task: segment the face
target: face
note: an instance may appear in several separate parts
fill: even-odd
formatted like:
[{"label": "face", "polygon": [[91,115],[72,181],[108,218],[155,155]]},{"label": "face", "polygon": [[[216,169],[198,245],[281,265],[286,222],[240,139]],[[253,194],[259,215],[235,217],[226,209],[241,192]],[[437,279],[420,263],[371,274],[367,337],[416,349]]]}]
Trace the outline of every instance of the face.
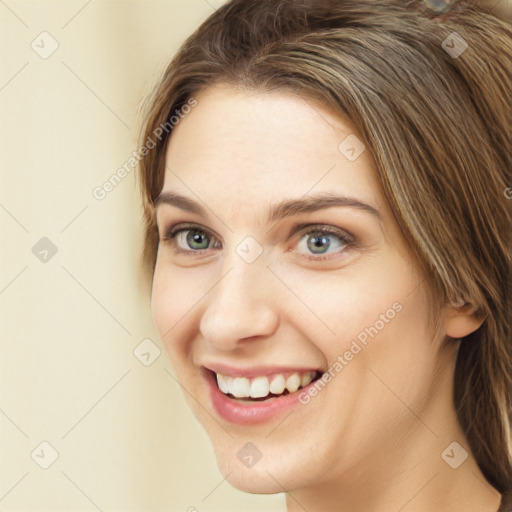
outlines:
[{"label": "face", "polygon": [[387,460],[399,439],[406,439],[419,429],[418,416],[439,392],[436,371],[440,363],[440,338],[428,323],[429,304],[423,278],[382,194],[371,156],[361,145],[349,123],[316,102],[290,93],[244,92],[220,84],[196,95],[197,105],[176,127],[168,145],[164,186],[157,204],[157,220],[160,238],[152,294],[153,318],[192,410],[211,438],[220,469],[234,486],[249,492],[268,493],[297,489],[341,479],[357,478]]}]

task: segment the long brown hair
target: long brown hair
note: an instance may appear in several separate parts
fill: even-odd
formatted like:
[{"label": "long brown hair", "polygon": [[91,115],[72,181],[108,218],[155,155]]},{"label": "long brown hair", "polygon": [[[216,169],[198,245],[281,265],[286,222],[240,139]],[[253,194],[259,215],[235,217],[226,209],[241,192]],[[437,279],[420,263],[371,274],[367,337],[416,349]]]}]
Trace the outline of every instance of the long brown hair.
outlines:
[{"label": "long brown hair", "polygon": [[381,183],[397,222],[428,275],[428,282],[439,305],[451,301],[474,307],[485,320],[476,332],[462,340],[456,364],[454,392],[455,408],[473,454],[487,480],[504,496],[512,491],[511,394],[512,385],[511,312],[511,190],[511,106],[509,96],[512,84],[510,47],[512,39],[511,26],[478,4],[462,1],[439,13],[425,1],[381,0],[232,0],[212,14],[184,43],[149,98],[140,142],[147,145],[150,139],[156,143],[139,165],[145,224],[143,266],[149,278],[154,270],[158,241],[153,202],[163,187],[165,150],[174,125],[169,119],[201,90],[218,81],[244,88],[266,90],[284,89],[320,100],[329,108],[349,119],[374,158]]}]

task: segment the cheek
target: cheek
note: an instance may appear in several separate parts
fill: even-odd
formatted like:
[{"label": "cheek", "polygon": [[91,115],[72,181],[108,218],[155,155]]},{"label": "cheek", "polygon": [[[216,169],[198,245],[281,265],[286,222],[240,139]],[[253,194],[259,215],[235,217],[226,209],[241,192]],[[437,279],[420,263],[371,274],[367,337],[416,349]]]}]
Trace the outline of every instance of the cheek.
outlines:
[{"label": "cheek", "polygon": [[[376,379],[381,381],[375,384],[383,387],[387,386],[397,394],[407,403],[417,402],[425,398],[434,386],[439,354],[440,339],[429,322],[428,316],[429,306],[423,290],[418,289],[402,299],[402,310],[383,332],[382,337],[372,348],[371,363]],[[388,390],[389,399],[395,402],[396,407],[401,405],[398,399]]]},{"label": "cheek", "polygon": [[187,339],[191,339],[193,333],[188,331],[194,324],[192,320],[196,312],[194,308],[198,306],[208,289],[207,285],[201,286],[202,280],[192,274],[191,270],[176,269],[169,265],[159,264],[157,259],[153,281],[151,307],[154,325],[172,360],[177,356],[186,352],[187,348]]},{"label": "cheek", "polygon": [[[353,359],[344,376],[347,377],[344,384],[349,393],[354,395],[354,412],[352,423],[361,427],[355,429],[357,439],[366,443],[372,449],[376,448],[375,443],[393,439],[396,434],[410,431],[418,422],[411,410],[420,414],[435,389],[438,357],[438,341],[433,330],[428,323],[428,305],[423,290],[418,289],[412,293],[408,290],[399,295],[392,295],[379,305],[376,303],[367,325],[361,332],[365,334],[366,345],[359,344],[362,350]],[[387,323],[375,321],[381,313],[385,314],[389,299],[398,299],[399,306]],[[366,436],[363,425],[379,425],[379,435]]]},{"label": "cheek", "polygon": [[[327,339],[309,326],[310,338],[325,355],[333,377],[322,391],[316,407],[323,406],[323,410],[315,418],[316,427],[323,432],[332,431],[332,437],[324,440],[329,449],[342,444],[347,460],[358,460],[363,452],[369,456],[394,439],[398,433],[407,432],[418,422],[408,407],[415,411],[421,411],[434,387],[437,350],[434,335],[427,322],[429,305],[422,287],[416,287],[419,279],[405,272],[391,274],[384,272],[359,277],[322,280],[323,295],[309,283],[309,297],[312,310],[321,303],[324,309],[317,309],[323,319],[336,333],[334,342]],[[302,320],[301,327],[306,330],[306,321]]]},{"label": "cheek", "polygon": [[427,393],[433,382],[437,358],[438,341],[428,321],[429,304],[424,286],[417,286],[421,279],[404,261],[390,261],[389,265],[366,267],[364,272],[350,271],[336,275],[304,275],[296,281],[295,291],[334,333],[327,337],[319,321],[296,314],[294,318],[295,326],[302,330],[322,352],[336,378],[331,390],[364,400],[370,411],[376,406],[375,397],[379,397],[378,401],[389,406],[388,399],[395,402],[392,409],[400,408],[401,404],[386,386],[415,400]]},{"label": "cheek", "polygon": [[[285,277],[287,282],[293,283],[293,291],[303,304],[296,303],[295,309],[290,312],[290,321],[320,347],[327,356],[334,357],[349,349],[352,341],[358,340],[363,347],[371,341],[383,338],[398,324],[409,324],[416,329],[423,329],[427,312],[427,304],[413,293],[419,279],[405,261],[376,261],[372,264],[367,260],[351,267],[347,267],[334,272],[291,271]],[[408,317],[412,321],[403,323],[404,317]]]}]

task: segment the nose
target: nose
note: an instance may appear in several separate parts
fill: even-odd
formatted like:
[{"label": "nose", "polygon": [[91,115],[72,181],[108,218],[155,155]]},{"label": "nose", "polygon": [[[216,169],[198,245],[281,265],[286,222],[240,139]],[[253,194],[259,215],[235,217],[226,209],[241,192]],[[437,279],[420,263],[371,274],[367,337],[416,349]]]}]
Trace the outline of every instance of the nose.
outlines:
[{"label": "nose", "polygon": [[271,288],[277,284],[272,282],[270,270],[266,267],[264,259],[260,257],[257,261],[249,264],[236,256],[227,271],[223,272],[223,277],[209,294],[206,308],[200,322],[200,331],[206,341],[219,351],[233,350],[253,338],[270,336],[276,331],[279,324],[279,316],[275,303],[276,294]]}]

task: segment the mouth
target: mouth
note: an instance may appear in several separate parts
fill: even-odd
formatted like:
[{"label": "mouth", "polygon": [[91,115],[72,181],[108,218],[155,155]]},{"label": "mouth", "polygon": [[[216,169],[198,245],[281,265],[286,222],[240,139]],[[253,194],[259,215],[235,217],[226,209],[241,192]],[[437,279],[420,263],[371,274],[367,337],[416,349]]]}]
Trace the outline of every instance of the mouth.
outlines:
[{"label": "mouth", "polygon": [[232,423],[247,425],[268,421],[291,407],[300,405],[299,395],[321,378],[323,372],[319,370],[286,370],[258,375],[256,371],[252,372],[250,376],[222,373],[203,367],[202,369],[209,388],[213,407],[222,418]]}]

